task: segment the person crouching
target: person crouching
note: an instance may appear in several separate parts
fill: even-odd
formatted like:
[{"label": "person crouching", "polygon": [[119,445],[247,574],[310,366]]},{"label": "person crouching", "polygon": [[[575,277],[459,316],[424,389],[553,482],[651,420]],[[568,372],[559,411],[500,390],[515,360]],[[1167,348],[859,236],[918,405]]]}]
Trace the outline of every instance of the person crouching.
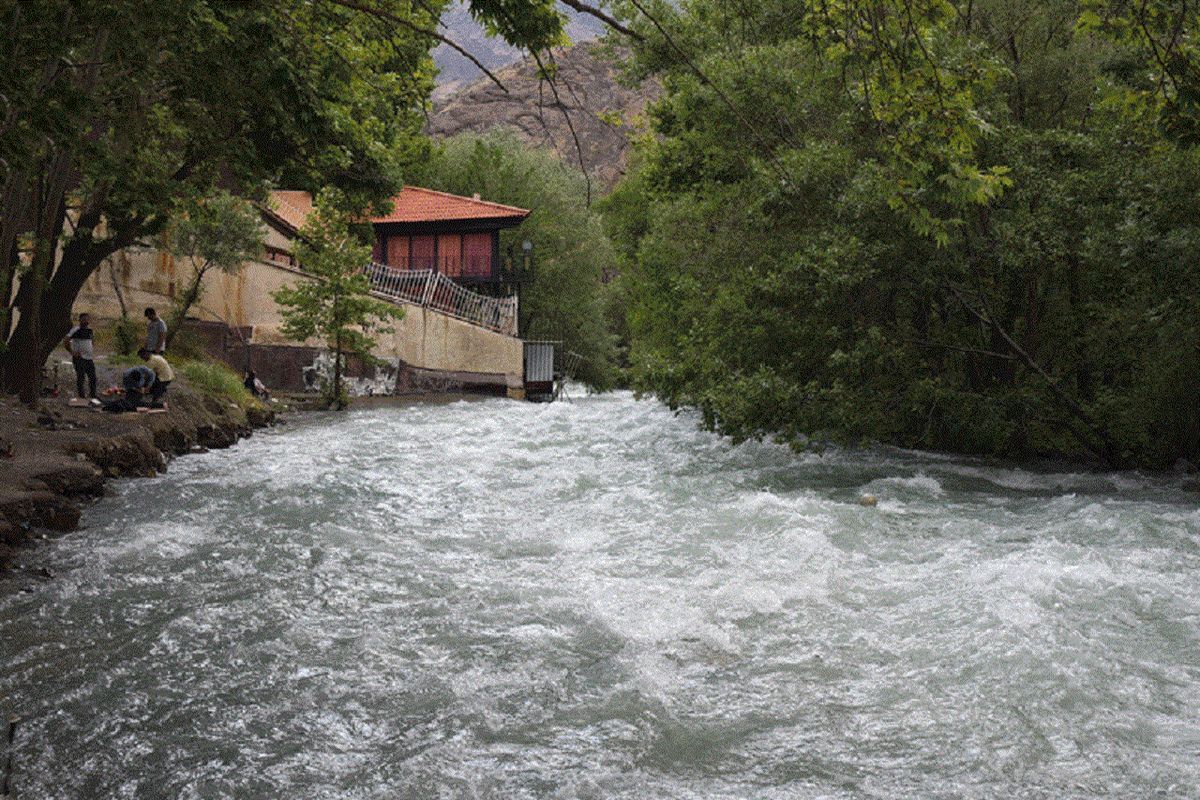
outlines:
[{"label": "person crouching", "polygon": [[115,413],[135,411],[146,403],[144,392],[150,390],[155,381],[155,374],[148,366],[138,365],[125,371],[122,376],[123,397],[105,404],[103,410]]},{"label": "person crouching", "polygon": [[146,362],[146,366],[153,372],[154,380],[150,387],[149,397],[150,405],[156,408],[163,407],[163,399],[170,384],[175,378],[173,370],[165,358],[161,354],[151,352],[145,348],[141,348],[138,353]]}]

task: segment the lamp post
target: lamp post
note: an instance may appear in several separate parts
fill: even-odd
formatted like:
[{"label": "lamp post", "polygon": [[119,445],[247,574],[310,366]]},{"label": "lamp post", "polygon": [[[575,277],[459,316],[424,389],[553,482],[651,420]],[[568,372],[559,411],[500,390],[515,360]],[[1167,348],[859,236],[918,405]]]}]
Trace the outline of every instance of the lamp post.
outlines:
[{"label": "lamp post", "polygon": [[517,335],[521,336],[525,330],[524,317],[524,306],[521,300],[522,286],[533,281],[535,274],[535,264],[533,256],[533,242],[527,239],[522,242],[521,248],[522,252],[520,265],[514,270],[515,286],[518,306]]}]

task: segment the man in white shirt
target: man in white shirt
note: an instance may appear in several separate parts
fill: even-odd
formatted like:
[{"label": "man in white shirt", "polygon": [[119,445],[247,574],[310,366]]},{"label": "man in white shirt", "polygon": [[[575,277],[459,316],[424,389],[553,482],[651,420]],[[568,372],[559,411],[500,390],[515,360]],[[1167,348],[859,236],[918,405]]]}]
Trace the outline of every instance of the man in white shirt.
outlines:
[{"label": "man in white shirt", "polygon": [[[89,397],[96,400],[97,395],[96,388],[97,380],[94,362],[94,333],[89,324],[90,320],[88,313],[80,313],[78,325],[72,327],[64,339],[64,347],[71,353],[76,379],[77,397],[82,398]],[[84,390],[85,376],[88,382],[90,391],[86,396]]]}]

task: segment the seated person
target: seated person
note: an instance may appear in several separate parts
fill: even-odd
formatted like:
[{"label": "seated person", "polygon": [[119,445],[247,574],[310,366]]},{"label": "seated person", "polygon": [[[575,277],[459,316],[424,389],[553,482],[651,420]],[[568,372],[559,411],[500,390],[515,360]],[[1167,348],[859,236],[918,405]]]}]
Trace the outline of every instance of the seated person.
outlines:
[{"label": "seated person", "polygon": [[246,376],[243,383],[244,387],[255,397],[264,400],[269,400],[269,393],[262,381],[257,378],[255,371],[251,370],[246,372]]},{"label": "seated person", "polygon": [[152,407],[162,407],[162,401],[167,389],[175,376],[172,368],[161,354],[153,353],[143,347],[138,353],[146,362],[146,366],[153,372],[155,379],[150,388],[150,403]]}]

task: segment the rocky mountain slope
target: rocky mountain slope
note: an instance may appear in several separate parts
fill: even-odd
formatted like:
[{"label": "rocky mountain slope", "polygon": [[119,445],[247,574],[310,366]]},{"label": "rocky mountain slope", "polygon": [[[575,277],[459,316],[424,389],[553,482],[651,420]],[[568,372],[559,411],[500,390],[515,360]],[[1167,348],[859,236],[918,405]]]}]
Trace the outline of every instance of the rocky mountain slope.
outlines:
[{"label": "rocky mountain slope", "polygon": [[[471,17],[465,0],[458,0],[448,6],[441,18],[440,25],[442,32],[469,52],[490,70],[501,68],[520,60],[521,52],[497,37],[488,37],[480,25]],[[469,60],[447,45],[441,43],[431,53],[439,72],[434,97],[435,102],[445,100],[483,75],[481,71]],[[574,11],[560,4],[557,8],[567,17],[566,30],[571,42],[578,43],[592,40],[604,34],[604,24],[592,16]]]},{"label": "rocky mountain slope", "polygon": [[[481,133],[498,128],[511,129],[527,142],[554,149],[566,163],[578,167],[581,159],[595,190],[600,191],[615,184],[626,170],[631,137],[643,127],[642,118],[646,103],[659,96],[660,88],[652,82],[631,89],[620,83],[617,59],[603,43],[592,41],[554,51],[558,100],[547,82],[540,79],[537,64],[529,57],[495,72],[508,91],[499,88],[485,77],[477,80],[435,105],[427,127],[431,135],[441,138],[468,131]],[[563,112],[569,116],[579,142],[578,149]]]}]

